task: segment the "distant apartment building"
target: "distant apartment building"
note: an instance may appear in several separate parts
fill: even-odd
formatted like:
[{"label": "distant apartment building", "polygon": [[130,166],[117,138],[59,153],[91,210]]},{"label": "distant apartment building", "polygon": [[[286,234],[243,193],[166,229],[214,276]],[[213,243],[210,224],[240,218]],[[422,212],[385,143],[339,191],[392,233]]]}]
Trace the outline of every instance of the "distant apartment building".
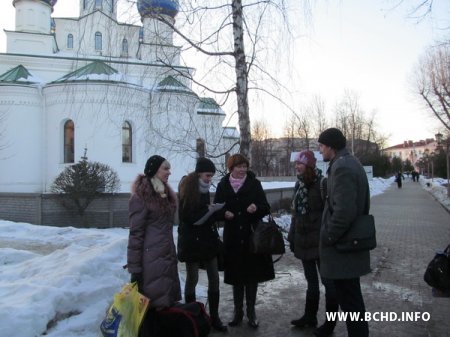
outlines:
[{"label": "distant apartment building", "polygon": [[404,162],[408,159],[414,167],[418,168],[416,164],[418,160],[422,158],[425,153],[431,153],[436,150],[437,144],[435,140],[431,138],[427,139],[418,141],[415,142],[411,140],[405,141],[401,144],[389,147],[382,150],[382,153],[386,155],[391,159],[395,157],[400,158]]}]

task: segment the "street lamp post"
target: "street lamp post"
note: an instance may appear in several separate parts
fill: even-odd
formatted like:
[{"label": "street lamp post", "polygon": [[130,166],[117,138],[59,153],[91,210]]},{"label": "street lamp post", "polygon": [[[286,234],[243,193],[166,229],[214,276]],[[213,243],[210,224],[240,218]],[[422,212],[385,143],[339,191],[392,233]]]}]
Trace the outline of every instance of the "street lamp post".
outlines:
[{"label": "street lamp post", "polygon": [[430,153],[429,149],[425,149],[424,152],[423,157],[425,161],[426,165],[426,169],[427,169],[426,173],[426,177],[429,178],[430,172]]},{"label": "street lamp post", "polygon": [[450,143],[450,136],[449,136],[445,139],[443,139],[443,135],[440,133],[438,133],[435,135],[438,146],[441,147],[445,145],[446,162],[447,178],[447,196],[450,197],[450,155],[449,151]]},{"label": "street lamp post", "polygon": [[434,175],[434,160],[436,156],[436,154],[433,150],[430,154],[431,164],[431,180],[433,183]]}]

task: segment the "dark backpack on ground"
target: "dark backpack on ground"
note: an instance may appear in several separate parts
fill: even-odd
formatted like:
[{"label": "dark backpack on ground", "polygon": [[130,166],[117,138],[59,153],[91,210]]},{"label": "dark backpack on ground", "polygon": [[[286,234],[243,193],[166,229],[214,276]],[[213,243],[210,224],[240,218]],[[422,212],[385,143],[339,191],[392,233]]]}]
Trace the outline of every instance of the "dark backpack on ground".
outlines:
[{"label": "dark backpack on ground", "polygon": [[192,302],[190,303],[180,303],[157,312],[160,329],[162,337],[206,337],[209,333],[211,329],[211,320],[209,316],[206,312],[203,303],[197,302]]},{"label": "dark backpack on ground", "polygon": [[424,277],[425,282],[432,287],[442,291],[446,291],[450,290],[450,245],[442,252],[437,252],[434,258],[430,261],[425,272]]}]

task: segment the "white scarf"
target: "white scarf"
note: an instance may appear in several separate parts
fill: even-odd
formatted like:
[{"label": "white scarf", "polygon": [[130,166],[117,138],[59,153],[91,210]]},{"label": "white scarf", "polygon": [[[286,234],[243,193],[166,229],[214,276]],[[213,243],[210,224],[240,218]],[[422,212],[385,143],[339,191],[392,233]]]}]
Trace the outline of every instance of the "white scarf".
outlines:
[{"label": "white scarf", "polygon": [[199,189],[200,193],[204,194],[208,193],[211,185],[210,183],[205,183],[203,180],[199,179]]},{"label": "white scarf", "polygon": [[153,187],[156,192],[159,193],[162,198],[166,198],[167,196],[167,194],[165,192],[165,186],[163,182],[158,178],[155,176],[150,179],[150,180]]}]

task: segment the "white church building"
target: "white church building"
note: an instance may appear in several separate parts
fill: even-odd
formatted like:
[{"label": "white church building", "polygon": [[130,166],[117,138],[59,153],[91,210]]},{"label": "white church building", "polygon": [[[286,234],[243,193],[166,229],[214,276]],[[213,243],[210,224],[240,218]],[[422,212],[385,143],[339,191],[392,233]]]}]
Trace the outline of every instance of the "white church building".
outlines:
[{"label": "white church building", "polygon": [[53,8],[69,0],[8,0],[15,9],[15,30],[5,30],[7,44],[5,53],[0,53],[0,193],[23,193],[46,194],[57,175],[68,166],[79,161],[86,151],[88,160],[107,164],[117,172],[121,181],[121,192],[129,192],[132,181],[142,171],[149,156],[156,154],[166,157],[172,164],[171,186],[175,186],[183,175],[193,170],[196,158],[200,156],[211,157],[220,168],[224,166],[226,151],[240,139],[236,128],[224,126],[226,115],[213,98],[201,97],[192,90],[192,77],[194,69],[180,64],[180,48],[173,43],[174,31],[155,17],[160,15],[174,24],[178,9],[177,0],[138,0],[137,4],[142,26],[117,22],[117,0],[78,0],[80,9],[77,17],[52,17]]}]

